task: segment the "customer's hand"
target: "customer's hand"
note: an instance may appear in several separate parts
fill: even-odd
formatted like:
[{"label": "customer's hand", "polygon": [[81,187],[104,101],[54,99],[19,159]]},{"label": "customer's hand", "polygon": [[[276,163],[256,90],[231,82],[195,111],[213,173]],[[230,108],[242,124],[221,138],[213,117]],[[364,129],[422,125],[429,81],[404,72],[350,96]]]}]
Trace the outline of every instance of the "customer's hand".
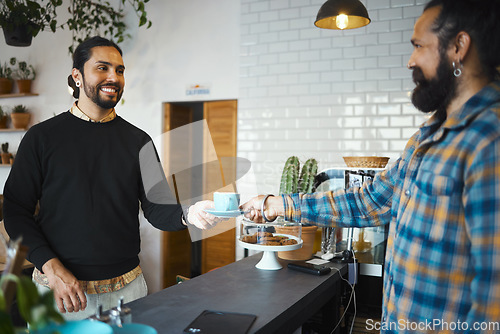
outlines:
[{"label": "customer's hand", "polygon": [[[244,216],[249,219],[257,223],[264,223],[266,222],[261,213],[262,206],[262,202],[266,196],[264,195],[260,195],[253,198],[244,204],[239,207],[245,212]],[[281,196],[270,196],[266,199],[264,209],[264,213],[266,217],[269,221],[272,221],[278,217],[284,215],[284,208],[283,201]]]},{"label": "customer's hand", "polygon": [[189,207],[188,211],[187,222],[188,223],[193,225],[200,229],[209,229],[213,227],[221,221],[221,219],[211,214],[204,211],[206,209],[214,209],[214,202],[209,200],[200,201]]},{"label": "customer's hand", "polygon": [[58,308],[61,313],[72,312],[77,312],[86,308],[87,302],[85,294],[79,282],[76,278],[56,257],[48,261],[43,265],[42,270],[48,278],[50,290],[53,290],[54,298]]}]

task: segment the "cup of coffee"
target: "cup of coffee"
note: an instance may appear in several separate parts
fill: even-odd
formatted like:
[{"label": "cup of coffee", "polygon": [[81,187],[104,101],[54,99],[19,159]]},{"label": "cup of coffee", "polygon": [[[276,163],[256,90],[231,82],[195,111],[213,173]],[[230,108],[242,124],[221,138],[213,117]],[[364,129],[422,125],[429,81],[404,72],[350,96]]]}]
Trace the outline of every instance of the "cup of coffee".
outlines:
[{"label": "cup of coffee", "polygon": [[240,201],[240,194],[236,193],[226,192],[215,192],[214,195],[214,202],[215,210],[218,211],[233,211],[238,210]]}]

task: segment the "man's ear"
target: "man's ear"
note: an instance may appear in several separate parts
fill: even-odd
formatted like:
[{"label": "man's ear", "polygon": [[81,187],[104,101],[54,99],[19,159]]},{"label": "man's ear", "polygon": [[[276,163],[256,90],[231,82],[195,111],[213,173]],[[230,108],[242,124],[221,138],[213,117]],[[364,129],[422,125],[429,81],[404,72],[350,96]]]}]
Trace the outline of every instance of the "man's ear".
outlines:
[{"label": "man's ear", "polygon": [[82,82],[83,81],[82,76],[79,70],[75,68],[72,69],[72,74],[71,74],[73,78],[73,79],[76,83],[78,81]]},{"label": "man's ear", "polygon": [[471,45],[471,40],[470,36],[467,32],[463,31],[462,31],[457,34],[453,46],[454,57],[453,55],[451,59],[455,59],[461,62],[463,62],[469,52]]}]

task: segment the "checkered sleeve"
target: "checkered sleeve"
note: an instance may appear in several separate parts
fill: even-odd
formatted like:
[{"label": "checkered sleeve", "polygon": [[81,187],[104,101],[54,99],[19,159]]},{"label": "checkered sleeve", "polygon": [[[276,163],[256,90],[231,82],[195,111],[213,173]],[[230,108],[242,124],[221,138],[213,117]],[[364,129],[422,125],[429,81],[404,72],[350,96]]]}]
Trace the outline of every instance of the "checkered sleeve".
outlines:
[{"label": "checkered sleeve", "polygon": [[390,169],[377,174],[373,181],[369,180],[364,183],[362,187],[356,187],[348,190],[340,189],[336,191],[322,192],[307,194],[292,194],[284,196],[285,210],[285,219],[322,226],[359,227],[377,226],[389,223],[391,214],[391,201],[396,180],[398,174],[398,163],[395,163]]},{"label": "checkered sleeve", "polygon": [[[475,322],[499,321],[500,317],[500,197],[500,138],[483,137],[486,139],[475,143],[476,147],[474,155],[470,157],[470,166],[466,172],[464,192],[465,222],[470,234],[470,246],[471,262],[473,270],[472,281],[470,285],[472,306],[469,312],[467,322],[471,325]],[[479,128],[478,132],[486,133]],[[497,132],[491,134],[497,136]]]}]

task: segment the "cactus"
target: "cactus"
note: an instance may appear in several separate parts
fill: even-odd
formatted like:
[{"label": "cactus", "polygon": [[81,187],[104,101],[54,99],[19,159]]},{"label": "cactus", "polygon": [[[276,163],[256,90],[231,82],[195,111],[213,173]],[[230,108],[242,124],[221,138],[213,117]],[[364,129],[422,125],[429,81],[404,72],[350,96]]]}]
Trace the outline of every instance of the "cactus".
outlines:
[{"label": "cactus", "polygon": [[2,152],[5,153],[10,153],[8,152],[9,144],[10,143],[3,143],[1,144]]},{"label": "cactus", "polygon": [[293,156],[288,158],[283,169],[280,186],[280,194],[300,193],[308,193],[312,192],[314,179],[318,169],[318,163],[314,158],[308,159],[300,172],[300,163],[298,157]]},{"label": "cactus", "polygon": [[317,173],[318,169],[318,163],[313,157],[307,160],[302,169],[299,180],[298,191],[302,193],[311,193],[313,189],[314,179]]},{"label": "cactus", "polygon": [[300,163],[298,157],[293,156],[288,158],[283,169],[280,186],[280,194],[284,194],[295,193],[298,191],[298,183],[300,168]]}]

